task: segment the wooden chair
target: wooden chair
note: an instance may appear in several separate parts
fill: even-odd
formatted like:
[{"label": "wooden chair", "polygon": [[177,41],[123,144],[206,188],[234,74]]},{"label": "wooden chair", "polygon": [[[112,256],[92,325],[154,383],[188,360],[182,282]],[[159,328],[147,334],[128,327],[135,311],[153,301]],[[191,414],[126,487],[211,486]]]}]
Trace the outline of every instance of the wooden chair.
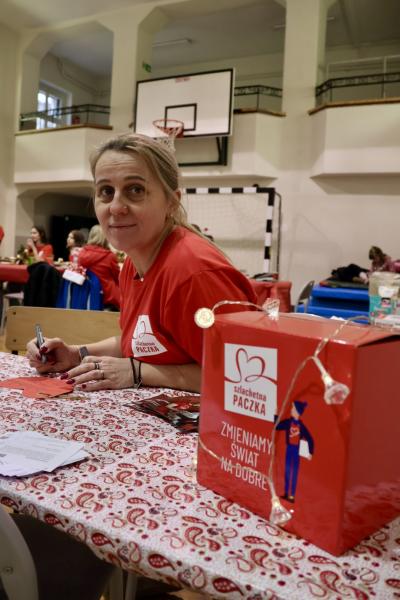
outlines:
[{"label": "wooden chair", "polygon": [[97,341],[120,334],[118,312],[37,307],[21,306],[12,306],[7,311],[5,347],[15,354],[26,349],[26,343],[35,336],[35,326],[38,322],[42,328],[44,336],[49,338],[60,337],[68,344],[75,344],[80,345]]},{"label": "wooden chair", "polygon": [[11,293],[3,294],[3,301],[1,318],[0,327],[0,335],[3,335],[5,326],[6,317],[6,313],[10,305],[10,300],[15,300],[19,306],[23,304],[24,294],[23,292],[15,292]]},{"label": "wooden chair", "polygon": [[294,312],[302,312],[307,313],[308,307],[315,281],[311,280],[311,281],[307,282],[304,286],[300,292],[296,302],[294,306]]}]

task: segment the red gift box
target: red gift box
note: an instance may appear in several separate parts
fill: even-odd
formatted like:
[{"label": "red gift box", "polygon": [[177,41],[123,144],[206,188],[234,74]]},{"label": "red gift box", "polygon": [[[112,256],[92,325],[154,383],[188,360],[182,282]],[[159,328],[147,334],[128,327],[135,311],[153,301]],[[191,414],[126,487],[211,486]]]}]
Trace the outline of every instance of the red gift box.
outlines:
[{"label": "red gift box", "polygon": [[[400,405],[398,387],[398,370],[400,363],[400,338],[378,328],[300,316],[280,315],[276,321],[259,312],[243,312],[217,316],[214,325],[205,331],[201,410],[199,434],[198,482],[268,519],[271,511],[271,497],[268,476],[273,449],[272,482],[283,506],[292,512],[292,517],[283,527],[337,556],[400,514],[400,476],[399,443]],[[342,404],[327,404],[324,398],[325,386],[314,360],[308,360],[295,378],[296,373],[303,361],[314,354],[323,339],[329,339],[318,356],[322,364],[333,379],[348,386],[350,393]]]}]

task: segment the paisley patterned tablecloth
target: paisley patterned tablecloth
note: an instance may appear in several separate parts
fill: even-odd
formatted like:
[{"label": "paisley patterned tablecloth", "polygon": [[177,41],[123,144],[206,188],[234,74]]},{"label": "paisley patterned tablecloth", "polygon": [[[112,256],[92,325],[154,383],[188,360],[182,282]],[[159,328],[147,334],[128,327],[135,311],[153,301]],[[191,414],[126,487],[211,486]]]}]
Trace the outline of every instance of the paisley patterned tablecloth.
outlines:
[{"label": "paisley patterned tablecloth", "polygon": [[[74,465],[24,478],[0,477],[0,502],[45,521],[85,542],[98,556],[127,570],[131,569],[157,579],[172,581],[215,598],[259,600],[284,598],[292,600],[319,599],[379,599],[400,598],[400,519],[388,525],[339,559],[286,532],[197,484],[194,471],[196,434],[178,434],[173,427],[159,419],[137,412],[129,406],[133,400],[158,393],[155,389],[109,391],[92,393],[74,392],[70,398],[38,400],[23,397],[20,391],[0,388],[0,432],[30,429],[52,436],[83,441],[92,458]],[[24,358],[0,353],[0,378],[32,375],[32,371]]]}]

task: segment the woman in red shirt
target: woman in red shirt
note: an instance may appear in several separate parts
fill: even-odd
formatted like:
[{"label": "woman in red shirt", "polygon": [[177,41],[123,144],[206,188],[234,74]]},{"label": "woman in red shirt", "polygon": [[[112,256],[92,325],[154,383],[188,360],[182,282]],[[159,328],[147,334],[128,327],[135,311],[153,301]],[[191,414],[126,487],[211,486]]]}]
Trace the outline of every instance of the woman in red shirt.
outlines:
[{"label": "woman in red shirt", "polygon": [[81,250],[78,256],[78,264],[94,273],[99,278],[103,292],[103,303],[105,307],[119,310],[120,306],[119,274],[120,272],[116,256],[110,249],[100,225],[95,225],[90,230],[87,243]]},{"label": "woman in red shirt", "polygon": [[73,230],[69,232],[67,237],[66,246],[69,252],[69,262],[76,264],[78,263],[78,257],[81,250],[85,243],[85,238],[83,234],[80,230]]},{"label": "woman in red shirt", "polygon": [[[92,157],[92,169],[95,185],[95,212],[102,229],[110,244],[127,255],[120,277],[121,301],[121,336],[111,338],[80,348],[68,345],[57,339],[48,339],[38,353],[34,340],[28,344],[27,355],[31,365],[41,373],[64,371],[62,377],[77,385],[84,385],[86,390],[114,389],[131,387],[140,384],[196,391],[200,391],[202,346],[203,331],[194,323],[194,314],[201,307],[212,307],[221,300],[241,301],[255,303],[256,297],[248,278],[237,270],[217,247],[188,224],[179,189],[179,170],[174,153],[165,145],[147,136],[129,133],[109,140]],[[52,360],[42,364],[40,352],[49,353]],[[233,312],[232,306],[221,307],[220,312]]]},{"label": "woman in red shirt", "polygon": [[33,262],[37,262],[44,261],[52,264],[54,259],[54,254],[52,245],[47,243],[47,239],[45,231],[43,227],[35,225],[33,225],[31,231],[31,237],[27,239],[26,250],[28,258]]}]

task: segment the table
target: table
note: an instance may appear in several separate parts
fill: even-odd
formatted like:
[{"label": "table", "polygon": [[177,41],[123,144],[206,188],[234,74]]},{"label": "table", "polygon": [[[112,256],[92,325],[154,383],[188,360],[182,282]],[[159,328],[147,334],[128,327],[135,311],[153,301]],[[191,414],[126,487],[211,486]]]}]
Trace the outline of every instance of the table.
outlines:
[{"label": "table", "polygon": [[[25,264],[17,264],[5,262],[0,262],[0,282],[27,283],[29,275],[28,270],[28,266]],[[61,272],[65,270],[65,264],[60,265],[53,265]]]},{"label": "table", "polygon": [[27,265],[21,265],[10,263],[0,263],[0,282],[26,283],[28,279],[28,274]]},{"label": "table", "polygon": [[[381,600],[399,597],[400,583],[400,519],[388,525],[339,559],[284,531],[197,484],[193,475],[193,461],[196,449],[196,434],[180,435],[168,424],[154,417],[139,413],[127,405],[133,398],[154,395],[156,389],[106,391],[91,393],[75,392],[72,399],[35,400],[22,397],[19,391],[0,388],[0,432],[31,429],[53,436],[84,441],[92,456],[89,460],[45,474],[22,478],[0,478],[0,502],[45,521],[88,544],[96,555],[125,569],[138,571],[153,578],[176,583],[218,599],[239,600],[267,600],[276,599],[304,600],[309,598],[366,600],[374,598]],[[30,375],[32,371],[23,357],[0,353],[1,378]],[[171,395],[182,394],[171,390]]]}]

